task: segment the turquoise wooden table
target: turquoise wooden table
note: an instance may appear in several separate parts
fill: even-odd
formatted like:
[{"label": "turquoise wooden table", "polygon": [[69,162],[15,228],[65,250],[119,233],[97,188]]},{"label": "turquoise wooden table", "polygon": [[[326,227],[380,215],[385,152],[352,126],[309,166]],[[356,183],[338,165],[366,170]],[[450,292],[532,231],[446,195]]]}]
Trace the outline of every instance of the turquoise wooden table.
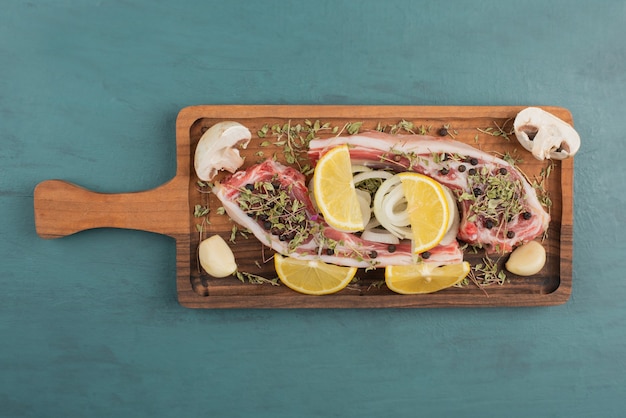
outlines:
[{"label": "turquoise wooden table", "polygon": [[[440,417],[623,417],[626,406],[626,337],[625,224],[626,166],[622,160],[626,127],[626,1],[437,1],[188,1],[7,1],[0,15],[0,417],[162,417],[181,416],[242,417],[417,416]],[[584,145],[575,158],[573,292],[567,304],[540,308],[324,310],[190,310],[176,302],[175,241],[162,235],[128,230],[96,229],[55,240],[41,240],[34,230],[33,187],[45,179],[60,178],[96,191],[117,193],[151,189],[175,176],[175,117],[182,107],[200,104],[553,105],[570,109]]]}]

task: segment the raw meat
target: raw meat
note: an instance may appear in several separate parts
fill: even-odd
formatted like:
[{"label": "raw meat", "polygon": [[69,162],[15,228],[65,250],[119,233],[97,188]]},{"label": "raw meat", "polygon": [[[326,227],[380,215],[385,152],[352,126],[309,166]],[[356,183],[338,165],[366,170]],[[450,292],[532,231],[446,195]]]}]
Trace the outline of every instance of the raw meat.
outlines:
[{"label": "raw meat", "polygon": [[[325,262],[340,265],[366,268],[410,264],[416,260],[412,253],[410,242],[406,241],[394,246],[363,240],[357,235],[337,231],[327,225],[315,210],[310,199],[303,174],[292,168],[269,159],[264,162],[233,174],[214,186],[213,192],[218,197],[229,216],[238,224],[248,229],[265,245],[282,254],[302,259],[320,259]],[[456,240],[455,240],[447,245],[440,245],[429,251],[429,256],[424,262],[447,264],[461,262],[464,257]],[[292,226],[277,229],[276,224]]]},{"label": "raw meat", "polygon": [[458,141],[418,135],[393,135],[376,132],[314,140],[309,143],[309,155],[314,163],[330,148],[349,143],[352,163],[396,171],[415,171],[429,176],[453,190],[456,194],[461,212],[461,222],[457,238],[472,245],[482,246],[489,252],[509,252],[517,245],[534,239],[547,229],[550,217],[541,204],[534,189],[517,169],[506,161]]}]

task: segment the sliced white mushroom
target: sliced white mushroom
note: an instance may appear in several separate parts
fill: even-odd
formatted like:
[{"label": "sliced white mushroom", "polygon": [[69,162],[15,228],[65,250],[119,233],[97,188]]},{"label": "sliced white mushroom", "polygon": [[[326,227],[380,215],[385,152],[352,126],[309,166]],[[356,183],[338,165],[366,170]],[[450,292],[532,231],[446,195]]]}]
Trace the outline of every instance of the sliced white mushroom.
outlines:
[{"label": "sliced white mushroom", "polygon": [[199,179],[205,181],[211,180],[221,169],[233,173],[242,166],[244,161],[239,152],[239,148],[246,148],[251,138],[251,133],[248,128],[237,122],[231,121],[223,121],[214,125],[203,134],[196,148],[194,162],[195,171]]},{"label": "sliced white mushroom", "polygon": [[514,131],[518,140],[523,147],[532,153],[535,158],[539,160],[550,159],[564,159],[573,156],[578,150],[580,146],[580,139],[579,135],[572,126],[554,115],[539,108],[535,107],[528,107],[517,114],[514,123]]}]

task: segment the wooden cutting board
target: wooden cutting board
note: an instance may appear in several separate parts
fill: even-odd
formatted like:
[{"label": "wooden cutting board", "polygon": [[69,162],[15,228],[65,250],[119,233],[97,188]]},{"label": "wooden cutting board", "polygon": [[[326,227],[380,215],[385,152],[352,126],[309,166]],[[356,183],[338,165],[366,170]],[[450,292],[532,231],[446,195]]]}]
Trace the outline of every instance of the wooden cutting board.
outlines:
[{"label": "wooden cutting board", "polygon": [[[172,180],[152,190],[118,194],[96,193],[60,180],[48,180],[37,185],[34,194],[36,232],[43,238],[58,238],[91,228],[109,227],[143,230],[167,235],[176,239],[177,290],[179,302],[188,308],[350,308],[540,306],[562,304],[568,300],[572,287],[573,209],[573,159],[540,162],[522,148],[510,132],[514,117],[525,107],[511,106],[372,106],[208,105],[183,108],[178,115],[176,130],[177,172]],[[299,294],[283,286],[243,282],[234,277],[218,279],[206,276],[202,271],[197,260],[197,248],[201,239],[217,233],[229,242],[234,252],[241,272],[269,279],[276,278],[271,252],[252,236],[232,229],[234,225],[227,215],[220,214],[219,201],[199,185],[193,167],[195,148],[203,132],[215,123],[225,120],[238,121],[249,128],[253,135],[248,148],[242,151],[246,161],[242,169],[273,155],[284,162],[283,146],[275,144],[277,137],[257,133],[263,126],[304,124],[319,121],[343,129],[347,123],[362,122],[361,130],[391,127],[402,121],[412,122],[415,130],[426,131],[436,137],[440,127],[447,126],[450,136],[490,153],[508,153],[522,160],[517,165],[531,179],[539,179],[542,171],[552,164],[551,174],[545,179],[545,188],[549,191],[551,222],[544,245],[547,250],[547,263],[538,275],[523,278],[508,273],[505,283],[481,287],[471,284],[425,295],[398,295],[381,285],[384,269],[367,272],[359,270],[357,282],[336,294],[324,296],[310,296]],[[562,107],[541,107],[573,125],[571,113]],[[473,265],[483,262],[484,254],[466,254],[465,258]],[[200,218],[195,210],[197,205],[211,211]],[[503,257],[497,261],[501,265],[506,261]],[[332,135],[329,130],[319,137]]]}]

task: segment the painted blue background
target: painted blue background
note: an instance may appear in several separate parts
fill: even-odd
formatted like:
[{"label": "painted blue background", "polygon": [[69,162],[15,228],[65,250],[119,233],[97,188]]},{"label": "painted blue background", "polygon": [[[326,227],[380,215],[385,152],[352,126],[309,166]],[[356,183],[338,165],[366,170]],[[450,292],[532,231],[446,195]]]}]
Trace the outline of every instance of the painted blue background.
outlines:
[{"label": "painted blue background", "polygon": [[[0,417],[252,416],[259,417],[427,416],[432,417],[624,417],[626,376],[625,183],[624,144],[626,133],[626,1],[548,1],[543,0],[423,1],[147,1],[4,0],[0,14]],[[575,162],[574,291],[568,304],[555,307],[514,309],[197,311],[181,308],[175,299],[175,243],[169,238],[144,232],[103,229],[49,241],[37,237],[33,220],[33,187],[42,180],[58,177],[104,193],[153,189],[175,174],[175,116],[188,104],[256,104],[556,105],[569,108],[584,142]]]}]

